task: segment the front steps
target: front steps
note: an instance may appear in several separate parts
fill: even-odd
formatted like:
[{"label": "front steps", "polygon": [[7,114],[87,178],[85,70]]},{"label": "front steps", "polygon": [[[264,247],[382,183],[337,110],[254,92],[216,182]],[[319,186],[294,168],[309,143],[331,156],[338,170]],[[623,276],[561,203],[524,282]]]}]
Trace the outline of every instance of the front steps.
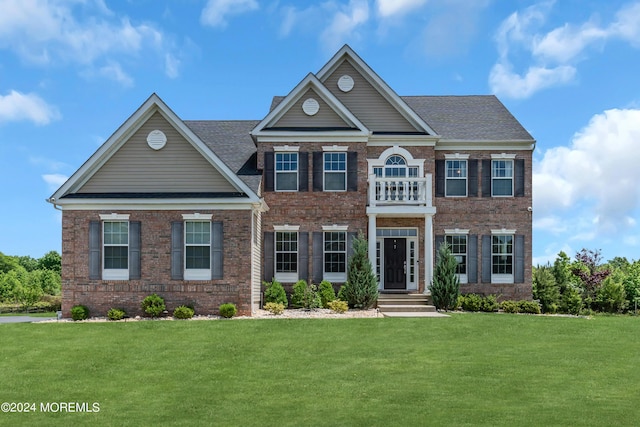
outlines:
[{"label": "front steps", "polygon": [[380,313],[387,317],[449,317],[438,312],[432,304],[431,296],[422,294],[392,293],[380,293],[378,299],[377,306]]}]

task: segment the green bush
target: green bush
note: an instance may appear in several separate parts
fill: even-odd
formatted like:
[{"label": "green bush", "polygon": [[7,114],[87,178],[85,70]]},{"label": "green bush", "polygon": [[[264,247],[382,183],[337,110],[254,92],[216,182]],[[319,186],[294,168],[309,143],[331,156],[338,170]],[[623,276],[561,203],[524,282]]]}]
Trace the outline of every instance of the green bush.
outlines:
[{"label": "green bush", "polygon": [[551,267],[537,267],[533,269],[533,297],[540,302],[542,311],[546,313],[552,313],[558,310],[556,308],[560,300],[560,287],[557,285],[555,277],[553,274]]},{"label": "green bush", "polygon": [[536,314],[540,314],[541,312],[541,308],[539,303],[535,301],[532,301],[522,300],[518,302],[519,308],[521,313]]},{"label": "green bush", "polygon": [[173,313],[173,317],[177,319],[190,319],[194,316],[195,312],[193,308],[183,305],[182,305],[175,308]]},{"label": "green bush", "polygon": [[332,284],[328,280],[323,280],[319,285],[319,292],[322,305],[323,308],[328,308],[328,303],[336,299],[336,295]]},{"label": "green bush", "polygon": [[520,312],[520,308],[518,303],[514,301],[508,300],[504,301],[500,304],[500,305],[502,309],[505,313],[518,313]]},{"label": "green bush", "polygon": [[482,296],[475,294],[467,294],[462,296],[461,301],[461,307],[464,311],[468,311],[475,312],[480,311],[482,304]]},{"label": "green bush", "polygon": [[581,295],[578,289],[573,286],[568,286],[564,293],[562,297],[561,304],[561,309],[563,312],[575,315],[579,315],[583,307],[583,303]]},{"label": "green bush", "polygon": [[291,296],[291,307],[296,308],[313,309],[322,307],[321,298],[315,285],[308,285],[305,280],[300,280],[293,285],[293,292]]},{"label": "green bush", "polygon": [[327,307],[333,311],[337,313],[345,313],[348,309],[348,305],[346,301],[344,301],[336,299],[332,301],[328,302]]},{"label": "green bush", "polygon": [[72,318],[74,321],[85,320],[89,318],[89,310],[86,306],[82,305],[74,305],[71,310],[71,314]]},{"label": "green bush", "polygon": [[284,289],[281,283],[274,279],[270,282],[262,282],[265,286],[264,301],[265,304],[270,302],[283,304],[285,307],[288,306],[288,300]]},{"label": "green bush", "polygon": [[433,280],[430,288],[432,297],[433,303],[438,310],[443,310],[447,311],[456,309],[459,295],[459,280],[456,271],[458,263],[456,259],[451,252],[448,244],[443,243],[438,250],[437,259]]},{"label": "green bush", "polygon": [[627,305],[625,288],[623,284],[613,279],[613,277],[609,276],[603,281],[602,286],[598,289],[596,297],[596,304],[599,310],[610,313],[615,313],[624,311]]},{"label": "green bush", "polygon": [[108,310],[107,314],[107,318],[114,321],[123,319],[126,315],[126,313],[124,310],[116,308],[112,308]]},{"label": "green bush", "polygon": [[264,309],[275,315],[279,315],[283,313],[285,308],[283,304],[281,303],[269,302],[264,305]]},{"label": "green bush", "polygon": [[144,298],[141,304],[141,307],[144,312],[154,318],[160,316],[164,312],[166,308],[164,299],[158,295],[154,293]]},{"label": "green bush", "polygon": [[499,307],[496,296],[492,295],[487,295],[489,296],[483,297],[481,302],[480,311],[485,312],[494,312],[498,311]]},{"label": "green bush", "polygon": [[237,313],[237,309],[235,304],[231,303],[227,303],[220,305],[219,309],[220,315],[221,316],[225,318],[230,318],[234,317]]}]

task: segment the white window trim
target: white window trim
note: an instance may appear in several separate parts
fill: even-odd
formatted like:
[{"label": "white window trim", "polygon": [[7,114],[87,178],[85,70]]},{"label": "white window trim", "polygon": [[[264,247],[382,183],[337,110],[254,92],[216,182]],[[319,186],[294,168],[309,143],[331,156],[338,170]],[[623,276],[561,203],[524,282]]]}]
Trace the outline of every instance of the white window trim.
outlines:
[{"label": "white window trim", "polygon": [[[183,214],[183,219],[185,220],[183,241],[184,241],[183,255],[184,259],[184,280],[211,280],[211,268],[205,269],[190,269],[186,267],[187,251],[187,246],[209,246],[209,260],[211,266],[212,256],[211,248],[212,244],[211,239],[211,222],[212,214],[202,214],[196,213],[194,214]],[[197,244],[187,244],[186,235],[187,231],[186,222],[209,222],[209,245]]]},{"label": "white window trim", "polygon": [[286,145],[282,146],[274,146],[273,148],[274,152],[299,152],[300,147],[298,146],[293,146]]},{"label": "white window trim", "polygon": [[[466,258],[466,269],[468,272],[469,266],[469,253],[468,255],[469,247],[469,241],[468,239],[469,229],[462,229],[456,228],[454,229],[445,229],[445,243],[447,236],[466,236],[467,238],[466,245],[467,249],[467,253],[465,254]],[[468,274],[457,274],[458,279],[460,284],[468,284]]]},{"label": "white window trim", "polygon": [[[514,197],[515,191],[515,154],[507,154],[503,153],[499,155],[493,154],[491,156],[492,160],[491,165],[491,196],[498,198],[509,198]],[[512,170],[511,183],[511,195],[494,195],[494,189],[495,187],[493,183],[495,179],[508,179],[505,177],[493,177],[493,161],[500,160],[510,161],[512,165],[511,172]]]},{"label": "white window trim", "polygon": [[130,266],[129,251],[129,235],[130,231],[129,214],[117,214],[114,213],[110,214],[99,214],[102,221],[102,237],[101,235],[102,243],[102,280],[129,280],[129,268],[125,269],[105,269],[105,255],[106,253],[105,248],[106,246],[104,236],[104,222],[127,222],[127,241],[126,245],[107,245],[110,246],[126,246],[127,250],[127,265]]},{"label": "white window trim", "polygon": [[[323,279],[331,282],[335,282],[342,283],[346,282],[348,270],[347,271],[348,261],[347,257],[348,251],[348,233],[347,235],[348,226],[341,226],[334,224],[330,226],[322,226],[323,232],[322,234],[323,238],[323,257],[322,261],[323,269]],[[326,248],[325,233],[328,232],[345,232],[345,273],[333,273],[325,271],[325,246]],[[339,253],[337,252],[331,252],[334,253]]]},{"label": "white window trim", "polygon": [[[287,145],[282,147],[274,147],[274,148],[279,148],[279,150],[275,150],[274,159],[274,192],[299,192],[299,165],[300,158],[298,152],[300,147],[291,147]],[[297,167],[295,171],[295,176],[296,188],[289,190],[284,190],[278,189],[278,173],[284,173],[289,174],[294,172],[292,171],[277,171],[277,154],[288,154],[293,153],[298,154],[297,159]]]},{"label": "white window trim", "polygon": [[348,150],[348,146],[342,146],[334,145],[332,146],[322,146],[323,152],[347,152]]},{"label": "white window trim", "polygon": [[[322,167],[323,165],[323,192],[347,192],[347,175],[348,167],[347,163],[348,161],[347,157],[346,150],[327,150],[323,152]],[[325,153],[330,153],[333,152],[345,152],[345,167],[344,171],[326,171],[324,167],[325,163],[325,156],[324,158]],[[344,189],[338,190],[330,190],[326,189],[326,173],[344,173]]]},{"label": "white window trim", "polygon": [[[498,284],[514,284],[514,274],[494,274],[493,271],[493,238],[491,244],[491,282]],[[491,229],[492,236],[512,236],[512,272],[515,267],[515,229],[506,229]]]},{"label": "white window trim", "polygon": [[394,146],[387,149],[376,159],[367,159],[368,165],[368,175],[374,175],[374,168],[380,167],[384,169],[387,158],[393,155],[399,155],[405,158],[407,168],[414,167],[418,167],[418,178],[424,178],[424,167],[425,159],[414,159],[409,151],[399,146]]},{"label": "white window trim", "polygon": [[[294,283],[298,281],[298,271],[294,272],[277,272],[277,240],[274,234],[274,254],[273,260],[274,276],[277,281],[285,283]],[[285,224],[283,225],[274,225],[274,232],[295,232],[297,237],[297,244],[298,266],[299,264],[299,233],[300,225],[293,225]]]},{"label": "white window trim", "polygon": [[[456,198],[464,198],[468,197],[468,166],[469,168],[468,161],[468,155],[466,155],[466,158],[445,158],[445,197]],[[466,165],[465,170],[466,174],[467,175],[463,178],[448,177],[448,173],[447,164],[448,161],[464,161]],[[464,180],[465,184],[465,190],[464,195],[451,195],[447,194],[448,192],[447,184],[450,179],[453,180],[460,180],[460,181]]]},{"label": "white window trim", "polygon": [[468,160],[470,156],[469,154],[453,153],[445,153],[445,155],[444,155],[446,160]]}]

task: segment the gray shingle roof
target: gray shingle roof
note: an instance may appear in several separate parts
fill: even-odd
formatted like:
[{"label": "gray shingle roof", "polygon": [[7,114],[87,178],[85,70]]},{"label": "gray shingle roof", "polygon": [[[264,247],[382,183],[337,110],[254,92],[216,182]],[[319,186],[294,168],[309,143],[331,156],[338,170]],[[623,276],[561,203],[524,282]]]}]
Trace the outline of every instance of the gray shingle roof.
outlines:
[{"label": "gray shingle roof", "polygon": [[512,141],[533,140],[533,138],[497,98],[492,95],[478,95],[476,96],[405,96],[401,97],[408,105],[444,139],[463,140]]},{"label": "gray shingle roof", "polygon": [[223,121],[213,120],[195,121],[185,120],[184,123],[245,183],[259,195],[261,176],[256,169],[255,160],[256,147],[250,135],[251,130],[260,122],[253,120],[245,120]]}]

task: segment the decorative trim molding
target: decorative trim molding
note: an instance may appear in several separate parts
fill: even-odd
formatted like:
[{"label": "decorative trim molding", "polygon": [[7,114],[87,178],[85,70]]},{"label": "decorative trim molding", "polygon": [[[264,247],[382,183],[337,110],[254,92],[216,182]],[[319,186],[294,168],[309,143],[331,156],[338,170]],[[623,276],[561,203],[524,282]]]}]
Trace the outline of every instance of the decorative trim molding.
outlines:
[{"label": "decorative trim molding", "polygon": [[191,214],[182,214],[183,219],[186,220],[211,220],[212,218],[212,214],[206,214],[195,213]]},{"label": "decorative trim molding", "polygon": [[130,214],[122,214],[113,213],[109,214],[101,214],[99,215],[101,220],[106,221],[115,221],[119,220],[123,221],[125,220],[129,221]]},{"label": "decorative trim molding", "polygon": [[507,229],[504,228],[500,229],[492,229],[491,231],[492,235],[513,235],[516,233],[516,229]]},{"label": "decorative trim molding", "polygon": [[457,153],[446,153],[445,155],[445,159],[450,160],[468,160],[470,155],[468,154],[463,154],[459,153],[455,152]]},{"label": "decorative trim molding", "polygon": [[274,231],[291,231],[295,232],[299,231],[300,226],[298,225],[293,225],[285,224],[283,225],[274,225]]},{"label": "decorative trim molding", "polygon": [[456,228],[454,229],[444,229],[445,235],[468,235],[469,233],[469,229],[462,229]]},{"label": "decorative trim molding", "polygon": [[300,147],[298,146],[293,146],[286,145],[282,146],[274,146],[273,149],[274,152],[299,152]]},{"label": "decorative trim molding", "polygon": [[347,231],[348,229],[348,225],[340,225],[335,224],[331,225],[326,225],[328,226],[323,225],[322,227],[323,231]]},{"label": "decorative trim molding", "polygon": [[323,146],[322,148],[324,152],[347,152],[348,150],[348,146],[343,146],[334,145],[330,146]]},{"label": "decorative trim molding", "polygon": [[499,154],[491,154],[491,158],[494,159],[515,159],[516,155],[517,154],[512,154],[503,153]]}]

